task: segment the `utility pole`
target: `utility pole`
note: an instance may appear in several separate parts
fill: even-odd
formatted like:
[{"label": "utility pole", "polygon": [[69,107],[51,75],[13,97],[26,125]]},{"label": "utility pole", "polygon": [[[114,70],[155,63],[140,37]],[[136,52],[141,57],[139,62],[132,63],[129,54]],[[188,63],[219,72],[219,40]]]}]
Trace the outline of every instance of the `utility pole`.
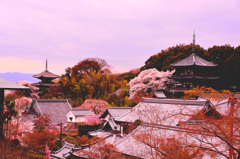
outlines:
[{"label": "utility pole", "polygon": [[57,125],[60,125],[60,149],[62,146],[62,124],[63,126],[62,122],[59,124]]},{"label": "utility pole", "polygon": [[[231,95],[229,99],[230,107],[230,121],[231,119],[230,124],[230,133],[229,131],[230,135],[229,133],[230,137],[230,143],[232,146],[233,131],[233,126],[234,114],[233,116],[234,112],[234,104],[235,102],[234,93],[232,94]],[[229,159],[232,159],[233,157],[233,150],[229,145]]]}]

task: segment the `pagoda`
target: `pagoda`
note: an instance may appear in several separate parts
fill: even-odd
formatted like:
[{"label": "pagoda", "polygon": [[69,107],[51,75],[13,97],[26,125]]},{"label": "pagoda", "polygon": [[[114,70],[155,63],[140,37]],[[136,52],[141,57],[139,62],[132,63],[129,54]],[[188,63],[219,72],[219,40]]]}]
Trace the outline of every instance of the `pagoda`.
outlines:
[{"label": "pagoda", "polygon": [[51,80],[61,77],[48,71],[48,64],[46,59],[46,67],[45,71],[42,72],[38,74],[32,76],[35,78],[37,78],[41,80],[41,81],[37,83],[33,83],[32,85],[38,87],[39,89],[39,91],[37,93],[40,95],[42,95],[44,90],[47,88],[50,88],[51,86],[58,87],[61,85],[59,84],[53,83],[53,81]]},{"label": "pagoda", "polygon": [[211,62],[207,61],[200,57],[196,55],[195,50],[195,32],[193,35],[193,41],[192,54],[184,59],[175,63],[171,64],[175,69],[175,71],[171,78],[172,79],[179,82],[181,86],[179,88],[175,88],[178,89],[187,90],[197,86],[200,86],[213,87],[214,83],[219,79],[218,72],[218,65]]}]

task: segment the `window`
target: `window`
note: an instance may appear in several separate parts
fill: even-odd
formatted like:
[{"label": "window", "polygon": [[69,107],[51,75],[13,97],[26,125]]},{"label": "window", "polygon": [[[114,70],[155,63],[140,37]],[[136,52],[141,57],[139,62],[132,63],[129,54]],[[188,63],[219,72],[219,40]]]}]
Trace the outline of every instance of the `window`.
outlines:
[{"label": "window", "polygon": [[72,121],[74,119],[71,117],[69,117],[69,120]]},{"label": "window", "polygon": [[191,87],[193,87],[193,83],[191,81],[190,86]]}]

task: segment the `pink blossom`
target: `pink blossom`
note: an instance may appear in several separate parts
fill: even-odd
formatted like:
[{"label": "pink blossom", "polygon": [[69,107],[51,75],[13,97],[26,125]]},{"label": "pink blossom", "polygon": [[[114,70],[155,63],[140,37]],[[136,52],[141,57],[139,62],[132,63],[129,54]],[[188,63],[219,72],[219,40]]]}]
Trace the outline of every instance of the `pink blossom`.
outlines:
[{"label": "pink blossom", "polygon": [[100,114],[107,109],[108,105],[108,103],[106,101],[93,99],[89,99],[85,100],[85,102],[80,106],[77,108],[85,108],[89,109],[96,114]]},{"label": "pink blossom", "polygon": [[45,150],[46,155],[47,159],[51,159],[50,155],[50,151],[48,145],[46,145]]},{"label": "pink blossom", "polygon": [[93,124],[97,124],[101,122],[101,118],[100,120],[99,117],[101,115],[97,115],[93,113],[92,114],[85,117],[86,121],[86,124],[92,125]]},{"label": "pink blossom", "polygon": [[162,72],[164,71],[159,72],[157,69],[153,68],[154,69],[148,69],[141,72],[140,72],[138,76],[133,79],[129,82],[130,88],[130,99],[132,99],[136,97],[140,92],[144,92],[142,93],[146,94],[147,90],[150,89],[153,91],[165,88],[165,86],[164,82],[170,79],[167,78],[170,77],[174,71],[169,72],[171,71]]}]

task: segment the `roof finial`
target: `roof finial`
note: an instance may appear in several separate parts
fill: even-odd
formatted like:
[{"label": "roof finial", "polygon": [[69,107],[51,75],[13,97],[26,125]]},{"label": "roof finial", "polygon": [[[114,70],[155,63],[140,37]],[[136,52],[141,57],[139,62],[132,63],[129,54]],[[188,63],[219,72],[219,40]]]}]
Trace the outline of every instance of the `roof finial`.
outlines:
[{"label": "roof finial", "polygon": [[47,70],[47,57],[46,59],[46,72]]},{"label": "roof finial", "polygon": [[193,37],[193,41],[192,52],[195,53],[195,31],[194,29]]}]

